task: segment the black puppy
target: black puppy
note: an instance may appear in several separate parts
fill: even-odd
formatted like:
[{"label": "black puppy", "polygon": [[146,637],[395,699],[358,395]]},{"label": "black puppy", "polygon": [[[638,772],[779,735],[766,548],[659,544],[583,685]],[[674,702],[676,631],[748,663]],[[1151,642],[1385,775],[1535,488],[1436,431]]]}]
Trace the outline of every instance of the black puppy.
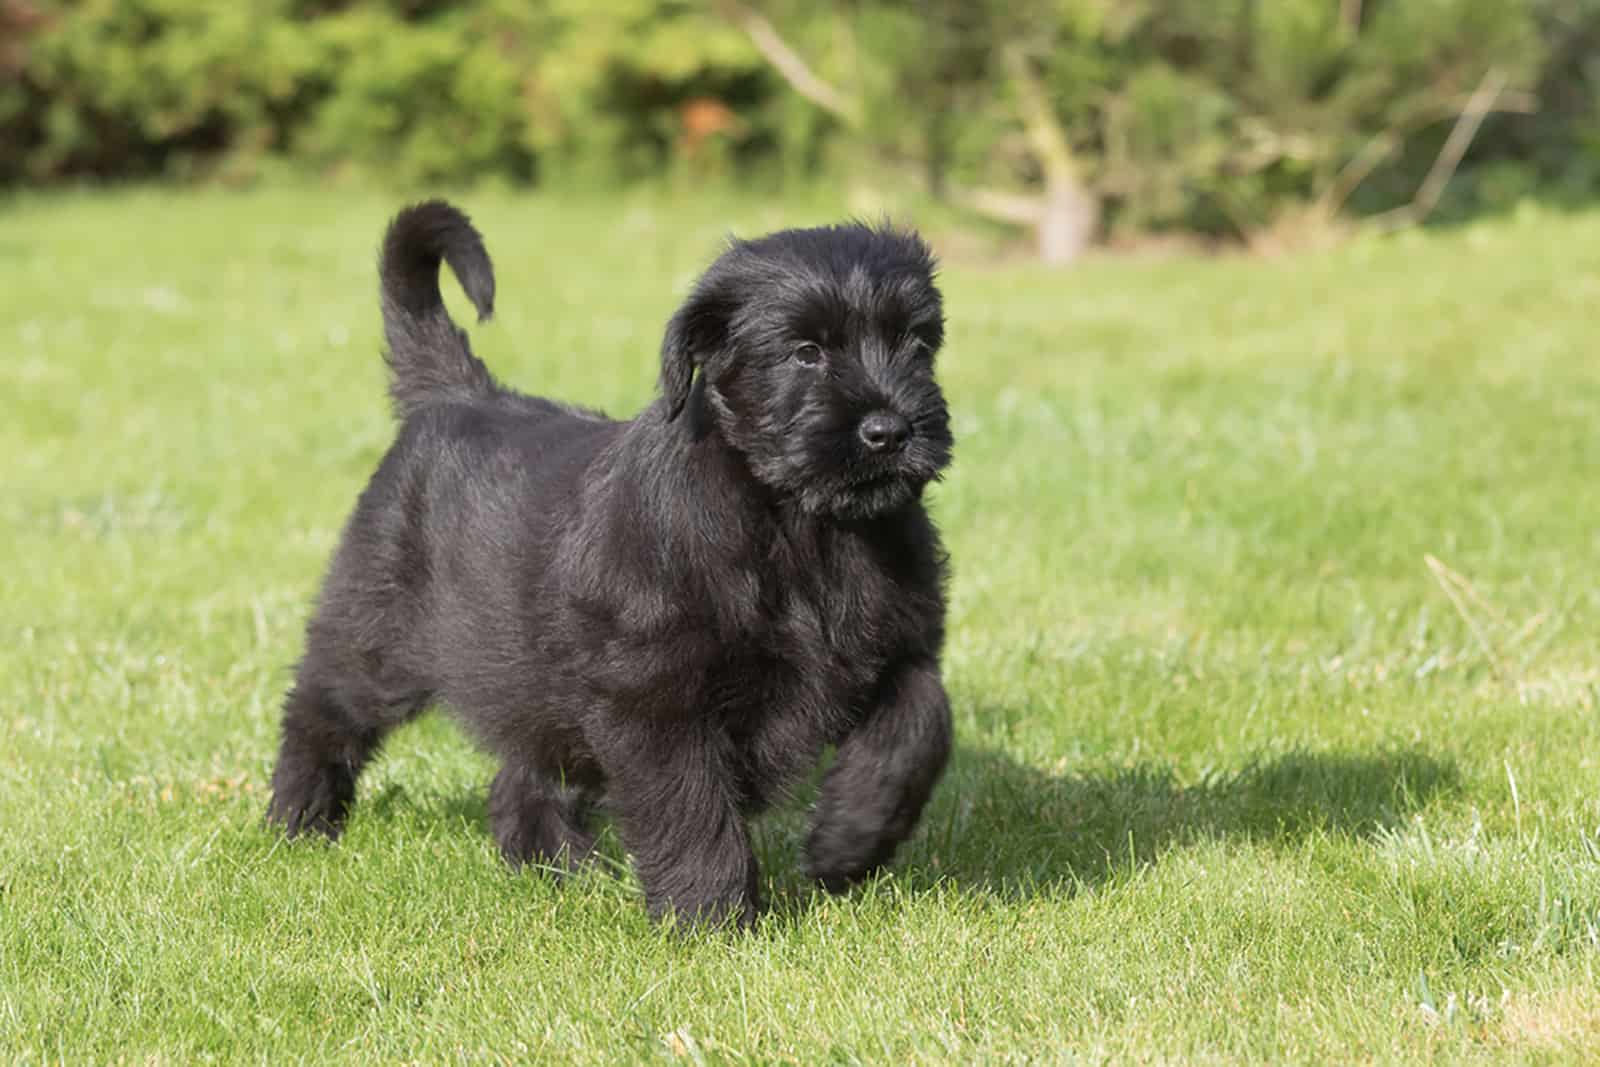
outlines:
[{"label": "black puppy", "polygon": [[399,436],[361,496],[333,559],[287,704],[269,814],[290,832],[339,833],[360,772],[389,731],[440,700],[504,763],[490,790],[491,827],[509,861],[574,864],[592,848],[588,810],[603,798],[636,864],[652,916],[749,923],[756,912],[758,873],[744,822],[806,773],[829,743],[839,748],[822,784],[808,845],[809,872],[835,892],[881,865],[912,829],[948,757],[952,722],[938,667],[944,627],[944,553],[919,498],[948,464],[953,440],[932,364],[944,333],[930,250],[914,234],[858,225],[786,231],[729,246],[668,324],[662,351],[661,398],[625,423],[500,387],[447,315],[437,282],[441,258],[450,264],[483,319],[492,312],[494,276],[479,235],[456,208],[434,201],[402,211],[387,230],[379,274]]}]

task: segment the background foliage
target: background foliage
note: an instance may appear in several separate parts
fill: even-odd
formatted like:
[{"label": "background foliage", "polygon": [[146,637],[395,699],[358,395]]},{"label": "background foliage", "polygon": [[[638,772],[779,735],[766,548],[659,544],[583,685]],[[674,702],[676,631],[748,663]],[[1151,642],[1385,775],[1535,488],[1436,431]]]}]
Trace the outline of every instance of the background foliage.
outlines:
[{"label": "background foliage", "polygon": [[[1600,182],[1600,0],[774,0],[761,4],[632,0],[0,0],[0,183],[159,176],[251,178],[280,166],[373,174],[406,184],[497,178],[512,183],[626,181],[673,173],[761,182],[867,168],[914,177],[936,195],[1040,189],[1048,176],[1022,106],[1036,84],[1071,156],[1072,172],[1108,232],[1176,227],[1245,236],[1298,209],[1375,213],[1409,201],[1472,92],[1492,70],[1506,82],[1440,207],[1445,213],[1504,206],[1536,192],[1586,197]],[[832,109],[807,99],[748,31],[753,14],[843,103]]]}]

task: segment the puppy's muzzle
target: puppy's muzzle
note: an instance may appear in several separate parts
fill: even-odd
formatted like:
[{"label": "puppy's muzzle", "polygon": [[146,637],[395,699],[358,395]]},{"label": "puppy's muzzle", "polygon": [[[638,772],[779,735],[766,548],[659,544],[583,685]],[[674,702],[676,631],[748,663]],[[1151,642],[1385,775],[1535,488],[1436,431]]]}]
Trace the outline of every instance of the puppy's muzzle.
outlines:
[{"label": "puppy's muzzle", "polygon": [[897,414],[885,411],[877,411],[866,416],[858,426],[858,437],[870,453],[887,455],[899,451],[911,436],[911,426],[908,420]]}]

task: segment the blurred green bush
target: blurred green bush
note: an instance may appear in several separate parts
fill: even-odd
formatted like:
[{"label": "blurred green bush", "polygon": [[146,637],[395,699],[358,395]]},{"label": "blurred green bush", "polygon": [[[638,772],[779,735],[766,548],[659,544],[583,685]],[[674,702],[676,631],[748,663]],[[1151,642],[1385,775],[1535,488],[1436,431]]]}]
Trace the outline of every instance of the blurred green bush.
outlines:
[{"label": "blurred green bush", "polygon": [[[159,176],[249,179],[274,166],[361,172],[406,184],[495,179],[518,183],[628,181],[675,171],[736,177],[827,173],[868,160],[920,178],[936,196],[977,189],[1030,195],[1069,174],[1103,230],[1185,229],[1246,234],[1298,209],[1380,211],[1408,201],[1424,178],[1462,109],[1486,76],[1505,81],[1440,210],[1503,205],[1543,189],[1587,197],[1600,187],[1600,0],[705,0],[0,0],[0,183]],[[1014,200],[1013,217],[1034,210]]]},{"label": "blurred green bush", "polygon": [[628,179],[658,171],[682,155],[723,150],[722,166],[770,152],[777,141],[779,87],[740,30],[690,4],[643,0],[445,3],[423,0],[0,0],[0,180],[35,182],[80,175],[112,177],[212,173],[247,175],[272,156],[323,168],[355,168],[409,183],[500,177],[523,182],[566,170]]}]

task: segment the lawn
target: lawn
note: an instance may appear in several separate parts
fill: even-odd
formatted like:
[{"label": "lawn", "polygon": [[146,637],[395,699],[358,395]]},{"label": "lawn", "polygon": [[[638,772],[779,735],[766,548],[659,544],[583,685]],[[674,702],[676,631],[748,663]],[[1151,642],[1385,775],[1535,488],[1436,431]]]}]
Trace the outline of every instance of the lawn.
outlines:
[{"label": "lawn", "polygon": [[[349,505],[392,435],[379,357],[374,248],[394,197],[304,189],[254,192],[71,194],[0,205],[0,1061],[508,1060],[553,1062],[1594,1061],[1600,1042],[1600,216],[1527,216],[1285,259],[1105,260],[1068,272],[953,257],[944,274],[950,329],[941,367],[958,437],[957,462],[932,501],[954,562],[947,676],[959,749],[918,833],[888,873],[843,899],[813,892],[796,873],[804,811],[779,811],[758,824],[769,911],[751,936],[675,938],[651,927],[613,839],[606,864],[562,885],[504,868],[485,827],[490,764],[439,715],[399,732],[366,777],[347,836],[336,846],[284,842],[262,822],[280,699],[319,574]],[[485,231],[500,274],[499,316],[473,338],[492,368],[517,385],[629,413],[648,397],[664,318],[728,229],[746,233],[841,213],[820,198],[783,205],[735,197],[542,200],[487,193],[461,198]]]}]

